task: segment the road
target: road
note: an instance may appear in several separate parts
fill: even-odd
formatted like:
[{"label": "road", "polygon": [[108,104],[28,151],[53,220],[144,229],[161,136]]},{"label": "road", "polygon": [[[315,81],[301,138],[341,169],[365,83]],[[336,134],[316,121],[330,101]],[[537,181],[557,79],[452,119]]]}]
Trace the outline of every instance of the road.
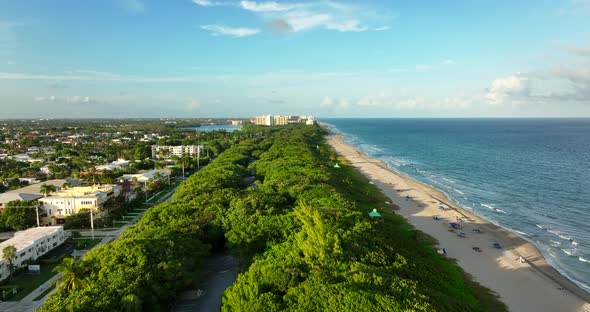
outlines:
[{"label": "road", "polygon": [[215,254],[210,256],[207,260],[204,270],[200,276],[200,280],[194,288],[182,293],[176,304],[172,308],[171,312],[182,312],[201,311],[205,312],[214,311],[220,311],[222,300],[222,296],[225,290],[234,283],[238,275],[239,264],[237,259],[228,254]]}]

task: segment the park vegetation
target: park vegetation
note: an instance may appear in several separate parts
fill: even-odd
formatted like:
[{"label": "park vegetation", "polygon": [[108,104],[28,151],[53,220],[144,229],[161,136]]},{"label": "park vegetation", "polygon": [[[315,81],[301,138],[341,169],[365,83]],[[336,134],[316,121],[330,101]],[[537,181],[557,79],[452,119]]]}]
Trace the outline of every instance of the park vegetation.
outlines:
[{"label": "park vegetation", "polygon": [[[50,297],[40,311],[167,311],[179,292],[191,283],[195,273],[211,251],[230,251],[242,261],[242,271],[234,285],[226,290],[221,311],[503,311],[507,308],[488,290],[470,281],[456,264],[437,254],[433,247],[435,240],[416,230],[402,218],[392,213],[385,197],[359,173],[341,162],[330,147],[324,143],[324,131],[316,126],[291,125],[280,127],[264,127],[246,126],[213,162],[181,184],[171,201],[153,207],[117,240],[92,250],[80,261],[71,260],[61,268],[67,277],[56,292]],[[367,213],[374,208],[380,209],[385,217],[380,221],[371,220]],[[336,162],[340,162],[340,168],[333,168]]]}]

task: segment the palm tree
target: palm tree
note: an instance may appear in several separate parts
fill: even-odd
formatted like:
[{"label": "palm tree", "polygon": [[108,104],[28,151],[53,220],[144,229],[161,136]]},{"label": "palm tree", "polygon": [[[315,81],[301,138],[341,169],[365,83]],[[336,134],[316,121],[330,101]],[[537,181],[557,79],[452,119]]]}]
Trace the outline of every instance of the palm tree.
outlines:
[{"label": "palm tree", "polygon": [[52,270],[55,272],[59,272],[62,276],[55,281],[56,286],[63,291],[69,291],[81,289],[84,285],[84,273],[80,265],[80,262],[75,259],[71,257],[67,257],[62,260],[63,261]]},{"label": "palm tree", "polygon": [[42,186],[41,184],[40,190],[46,197],[51,193],[56,191],[56,187],[53,185],[43,184]]},{"label": "palm tree", "polygon": [[9,280],[11,280],[13,271],[14,271],[14,267],[13,262],[15,258],[17,249],[16,248],[16,247],[12,245],[8,245],[2,249],[2,259],[7,261],[8,262],[9,272]]}]

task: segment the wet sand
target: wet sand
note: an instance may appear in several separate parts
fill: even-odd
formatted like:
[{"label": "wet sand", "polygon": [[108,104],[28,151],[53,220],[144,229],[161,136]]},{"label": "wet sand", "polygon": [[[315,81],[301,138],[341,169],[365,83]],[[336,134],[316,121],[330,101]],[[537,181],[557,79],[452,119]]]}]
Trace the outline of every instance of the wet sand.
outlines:
[{"label": "wet sand", "polygon": [[[400,207],[397,213],[403,216],[418,229],[436,238],[439,242],[439,249],[445,248],[448,257],[457,259],[458,264],[478,282],[496,292],[512,311],[545,311],[549,312],[562,311],[590,311],[590,295],[550,266],[535,246],[517,235],[482,219],[463,209],[446,198],[443,193],[432,187],[419,182],[388,168],[382,161],[369,157],[361,151],[345,143],[339,135],[330,135],[325,138],[331,146],[354,167],[365,175],[389,197],[394,204]],[[456,222],[461,225],[461,229],[451,229],[449,222]],[[494,242],[502,245],[501,249],[493,248]],[[472,247],[479,247],[482,251],[476,252]],[[462,231],[466,237],[458,236]],[[435,215],[440,220],[434,220]]]}]

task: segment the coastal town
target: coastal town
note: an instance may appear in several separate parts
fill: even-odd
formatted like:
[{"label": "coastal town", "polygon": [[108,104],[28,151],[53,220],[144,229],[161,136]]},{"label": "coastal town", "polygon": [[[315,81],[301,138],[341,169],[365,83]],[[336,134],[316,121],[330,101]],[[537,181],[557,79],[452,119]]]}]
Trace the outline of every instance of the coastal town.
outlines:
[{"label": "coastal town", "polygon": [[238,129],[242,124],[273,125],[284,125],[296,123],[315,124],[312,116],[274,116],[268,115],[247,120],[89,120],[84,123],[72,120],[6,120],[1,122],[0,145],[0,238],[0,279],[1,287],[0,300],[17,302],[37,287],[55,288],[51,283],[58,271],[51,271],[65,257],[82,254],[94,246],[114,239],[113,235],[134,222],[150,207],[169,198],[178,185],[190,175],[205,166],[236,139],[234,134],[223,129],[224,125]]},{"label": "coastal town", "polygon": [[205,311],[238,312],[378,312],[590,312],[590,64],[590,0],[515,1],[191,0],[28,1],[0,0],[0,312],[182,312]]}]

